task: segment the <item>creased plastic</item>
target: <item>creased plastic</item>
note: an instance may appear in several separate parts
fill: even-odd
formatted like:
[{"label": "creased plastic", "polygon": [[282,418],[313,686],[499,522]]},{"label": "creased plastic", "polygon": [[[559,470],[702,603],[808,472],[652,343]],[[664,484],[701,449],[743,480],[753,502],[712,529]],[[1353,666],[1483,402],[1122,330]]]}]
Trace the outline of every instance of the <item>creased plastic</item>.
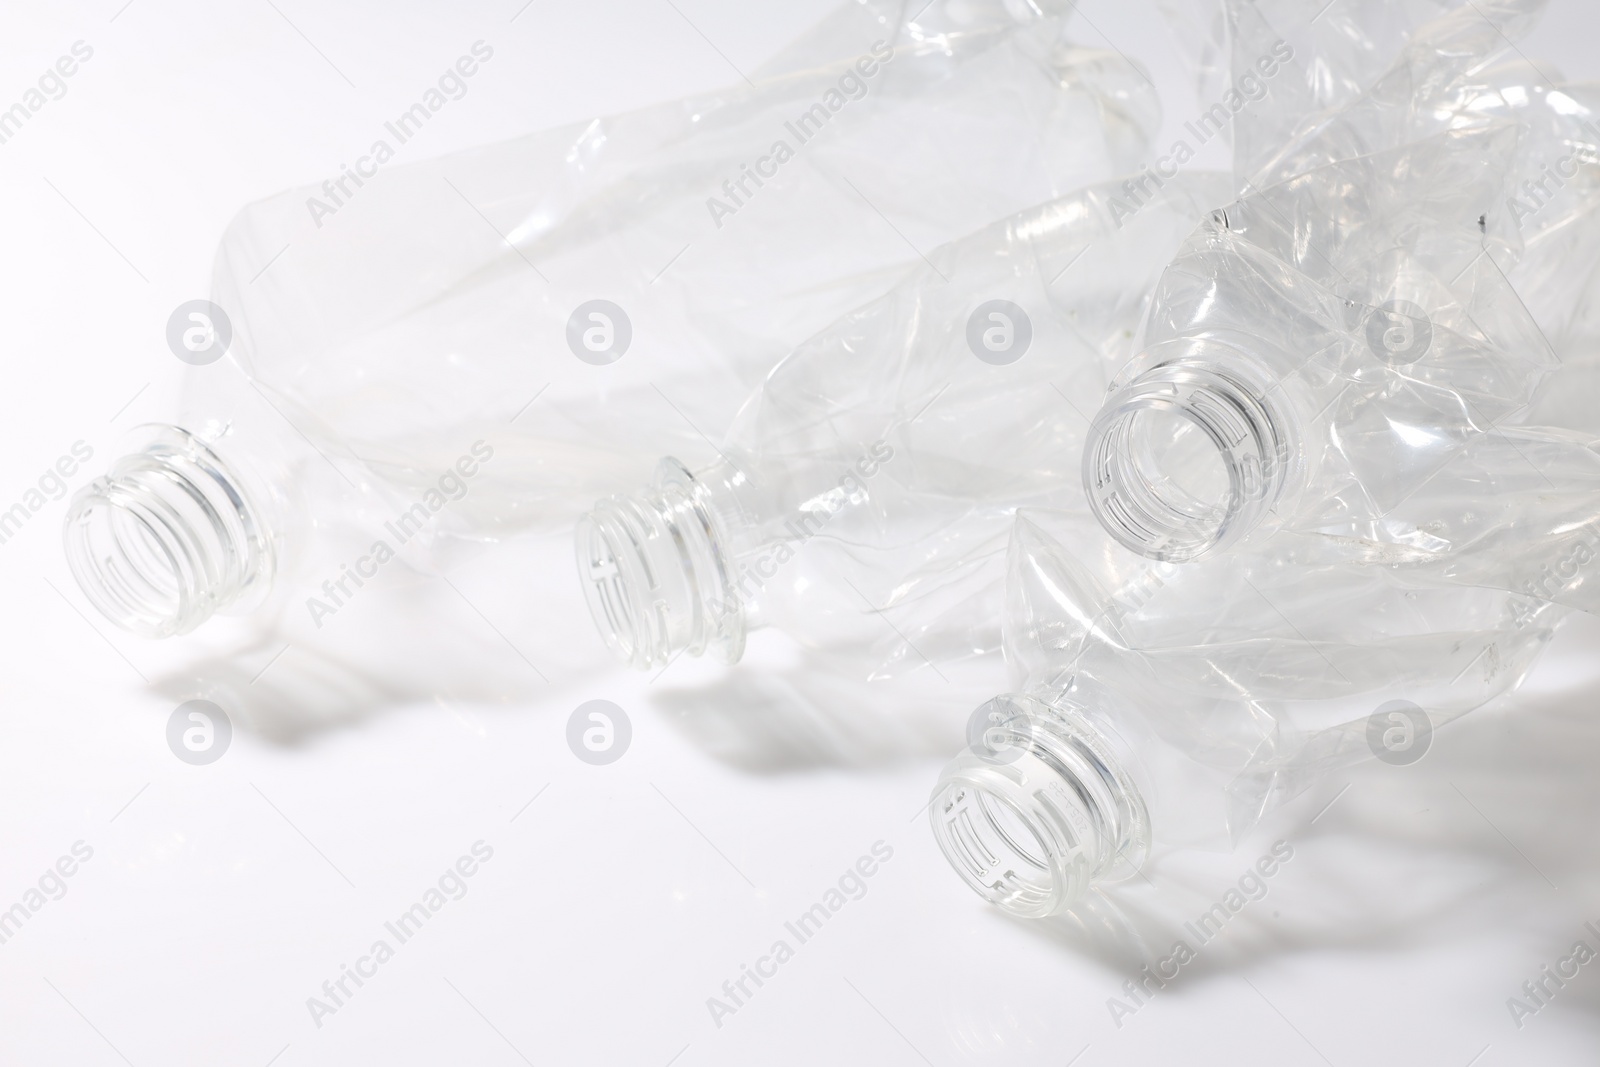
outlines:
[{"label": "creased plastic", "polygon": [[[1110,544],[1099,547],[1079,515],[1028,510],[1017,517],[1010,546],[1005,646],[1013,693],[985,707],[1003,709],[974,751],[947,768],[931,810],[936,835],[951,861],[985,897],[1020,914],[1039,915],[1070,908],[1091,885],[1129,877],[1146,856],[1173,847],[1228,848],[1269,812],[1330,774],[1382,753],[1425,752],[1433,731],[1513,690],[1537,659],[1566,610],[1539,599],[1493,590],[1409,585],[1396,569],[1260,559],[1242,551],[1183,565],[1137,562]],[[1010,831],[1003,839],[982,823],[1004,804],[971,802],[973,765],[995,782],[1020,769],[1038,806],[1020,814],[1039,842],[1048,841],[1055,813],[1077,808],[1048,797],[1094,797],[1097,784],[1114,783],[1097,804],[1087,804],[1076,856],[1045,847],[998,848],[998,841],[1032,842],[1036,838]],[[1085,737],[1109,769],[1104,775],[1063,773],[1029,754],[1046,752],[1048,738]],[[1133,812],[1129,827],[1107,813]]]},{"label": "creased plastic", "polygon": [[891,287],[931,248],[1000,217],[1128,169],[1142,152],[1159,111],[1141,76],[1116,54],[1082,49],[1063,36],[1061,19],[1003,5],[934,3],[905,26],[882,5],[850,4],[761,82],[422,162],[388,165],[362,184],[296,190],[248,207],[231,227],[217,259],[216,299],[235,319],[239,365],[323,448],[350,453],[403,498],[438,479],[464,440],[489,439],[498,458],[445,530],[472,538],[562,526],[617,479],[641,477],[662,451],[698,451],[723,434],[738,404],[782,354],[844,312]]},{"label": "creased plastic", "polygon": [[[641,668],[712,648],[736,660],[746,630],[770,624],[852,671],[872,674],[919,669],[995,649],[1000,566],[1009,515],[1019,505],[1083,507],[1075,471],[1089,407],[1126,354],[1157,274],[1200,214],[1226,187],[1218,175],[1198,173],[1175,180],[1131,218],[1119,212],[1119,183],[1090,188],[936,250],[917,277],[809,339],[782,361],[743,407],[715,463],[692,473],[669,463],[650,491],[605,502],[578,528],[578,563],[598,625],[620,657]],[[979,358],[990,339],[1002,348],[995,359]]]},{"label": "creased plastic", "polygon": [[[1352,134],[1381,109],[1368,99],[1317,127],[1315,156],[1342,156],[1222,208],[1190,241],[1161,282],[1137,359],[1123,372],[1096,424],[1101,432],[1084,471],[1104,523],[1126,546],[1153,558],[1180,560],[1280,533],[1303,542],[1281,550],[1303,558],[1399,565],[1438,580],[1519,590],[1592,611],[1598,602],[1583,567],[1600,535],[1594,442],[1600,422],[1572,396],[1593,383],[1594,332],[1587,318],[1594,254],[1596,132],[1582,87],[1551,89],[1504,81],[1490,91],[1476,73],[1470,90],[1442,63],[1443,105],[1428,123],[1447,128],[1390,148],[1351,156],[1328,145],[1369,148],[1390,136]],[[1142,414],[1157,380],[1201,383],[1162,416]],[[1509,77],[1528,74],[1521,63],[1497,70]]]}]

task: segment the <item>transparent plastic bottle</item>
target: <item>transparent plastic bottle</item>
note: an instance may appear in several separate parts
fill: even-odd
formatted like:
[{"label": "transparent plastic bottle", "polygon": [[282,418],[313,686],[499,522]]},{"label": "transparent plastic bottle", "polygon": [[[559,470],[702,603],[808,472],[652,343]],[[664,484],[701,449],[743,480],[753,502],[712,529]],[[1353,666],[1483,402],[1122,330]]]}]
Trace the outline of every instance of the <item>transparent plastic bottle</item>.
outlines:
[{"label": "transparent plastic bottle", "polygon": [[1464,3],[1459,0],[1355,0],[1322,11],[1287,0],[1174,0],[1164,5],[1175,27],[1184,27],[1202,99],[1239,104],[1225,131],[1233,140],[1235,178],[1240,196],[1253,193],[1327,165],[1393,149],[1451,130],[1489,123],[1515,124],[1519,129],[1504,201],[1482,223],[1497,238],[1488,249],[1562,359],[1563,370],[1592,354],[1597,331],[1587,315],[1599,260],[1592,219],[1600,205],[1600,176],[1590,164],[1600,140],[1595,86],[1565,83],[1552,63],[1529,61],[1517,44],[1538,24],[1544,0],[1499,0],[1493,3]]},{"label": "transparent plastic bottle", "polygon": [[[214,614],[256,612],[287,573],[314,579],[331,565],[335,591],[317,598],[335,606],[376,554],[433,570],[470,543],[563,526],[609,485],[648,472],[648,459],[671,447],[701,447],[775,358],[834,316],[885,289],[920,258],[910,240],[939,240],[1124,167],[1141,152],[1158,109],[1134,69],[1119,58],[1072,47],[1057,18],[996,3],[933,3],[908,22],[895,4],[848,4],[756,84],[414,164],[374,152],[320,187],[292,191],[245,208],[218,248],[212,298],[232,336],[227,361],[194,369],[177,424],[152,429],[74,500],[66,521],[66,555],[89,600],[115,624],[150,637],[189,632]],[[404,124],[385,139],[394,155],[421,131]],[[765,158],[779,173],[765,182],[745,176]],[[793,159],[772,163],[781,139],[792,141]],[[221,380],[240,369],[252,388]]]},{"label": "transparent plastic bottle", "polygon": [[410,165],[385,164],[372,176],[289,192],[248,207],[231,226],[219,257],[215,300],[235,321],[240,367],[287,405],[304,410],[304,429],[321,444],[348,446],[384,481],[410,493],[434,480],[453,457],[440,440],[464,431],[495,443],[498,459],[483,475],[487,490],[459,516],[464,537],[564,527],[609,486],[648,474],[648,461],[668,450],[708,455],[742,401],[780,357],[843,313],[886,290],[922,262],[920,253],[1013,213],[1136,166],[1160,117],[1152,91],[1132,66],[1114,54],[1078,48],[1064,35],[1063,20],[1028,7],[936,1],[906,26],[896,20],[864,39],[886,5],[850,5],[769,77],[755,83]]},{"label": "transparent plastic bottle", "polygon": [[[1547,85],[1549,64],[1536,68],[1522,59],[1516,44],[1536,26],[1546,0],[1403,0],[1352,0],[1323,11],[1287,0],[1212,0],[1203,6],[1222,9],[1212,26],[1226,26],[1224,45],[1201,46],[1202,72],[1217,66],[1204,58],[1219,50],[1230,58],[1223,68],[1232,88],[1243,84],[1248,102],[1229,123],[1238,193],[1242,195],[1329,164],[1393,147],[1458,126],[1483,108],[1519,107],[1519,88]],[[1250,93],[1251,82],[1262,86],[1265,92]],[[1513,92],[1496,100],[1501,87]]]},{"label": "transparent plastic bottle", "polygon": [[783,360],[744,406],[716,461],[694,470],[669,457],[644,491],[603,501],[577,524],[577,567],[596,625],[616,657],[641,670],[708,651],[729,662],[739,659],[749,630],[771,625],[846,669],[874,676],[972,656],[996,648],[1000,567],[1009,516],[1018,505],[1084,506],[1074,470],[1086,427],[1085,405],[1104,390],[1107,371],[1126,357],[1157,271],[1226,184],[1219,176],[1199,173],[1171,180],[1136,213],[1123,214],[1124,182],[1095,187],[1018,216],[933,252],[919,276],[811,338]]},{"label": "transparent plastic bottle", "polygon": [[1016,520],[1010,551],[1004,646],[1014,689],[984,704],[974,716],[973,744],[945,768],[933,793],[929,818],[939,846],[962,880],[988,900],[1018,916],[1041,917],[1070,909],[1088,889],[1127,877],[1165,848],[1228,848],[1268,812],[1328,774],[1377,755],[1400,763],[1422,755],[1433,730],[1513,689],[1529,670],[1566,610],[1542,600],[1499,591],[1404,583],[1393,570],[1258,557],[1241,551],[1182,566],[1146,563],[1114,551],[1096,551],[1082,516],[1025,511]]},{"label": "transparent plastic bottle", "polygon": [[[318,451],[283,414],[228,366],[217,364],[190,370],[185,381],[183,425],[145,424],[126,436],[127,451],[106,474],[82,488],[72,500],[63,530],[67,562],[83,593],[104,618],[131,632],[156,639],[190,632],[217,613],[272,615],[311,595],[335,608],[396,557],[414,568],[429,568],[431,548],[419,520],[432,512],[428,505],[406,519],[403,534],[388,533],[383,522],[402,519],[395,508],[366,485],[364,468],[345,454]],[[344,591],[323,592],[323,581],[343,582]],[[374,552],[380,534],[386,549]]]},{"label": "transparent plastic bottle", "polygon": [[1229,3],[1235,72],[1286,36],[1297,43],[1268,96],[1237,117],[1236,179],[1249,195],[1217,215],[1176,260],[1155,302],[1141,356],[1126,369],[1096,420],[1083,472],[1097,516],[1121,544],[1152,559],[1186,560],[1286,531],[1312,556],[1404,566],[1416,577],[1511,589],[1593,611],[1600,603],[1588,574],[1599,544],[1593,391],[1600,383],[1600,324],[1592,311],[1600,271],[1600,130],[1595,87],[1563,84],[1548,64],[1534,65],[1515,50],[1543,7],[1537,2],[1396,5],[1385,14],[1348,6],[1325,20],[1285,4]]},{"label": "transparent plastic bottle", "polygon": [[1095,515],[1120,545],[1152,559],[1180,562],[1287,534],[1310,557],[1404,566],[1440,579],[1531,592],[1536,584],[1560,601],[1588,609],[1597,605],[1594,584],[1569,563],[1599,542],[1600,457],[1591,446],[1600,422],[1589,412],[1568,409],[1566,425],[1528,425],[1535,401],[1560,379],[1561,360],[1495,258],[1513,262],[1515,231],[1505,238],[1507,176],[1516,174],[1517,125],[1490,123],[1440,134],[1405,147],[1323,167],[1218,210],[1186,246],[1159,284],[1137,358],[1118,375],[1084,447],[1083,478]]}]

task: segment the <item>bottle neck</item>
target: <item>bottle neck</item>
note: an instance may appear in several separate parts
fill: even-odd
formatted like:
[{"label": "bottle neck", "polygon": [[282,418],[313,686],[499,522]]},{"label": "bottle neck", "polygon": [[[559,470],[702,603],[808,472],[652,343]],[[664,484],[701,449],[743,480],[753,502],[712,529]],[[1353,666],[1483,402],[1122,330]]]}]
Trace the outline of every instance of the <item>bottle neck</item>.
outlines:
[{"label": "bottle neck", "polygon": [[662,459],[651,485],[637,494],[607,498],[578,521],[575,540],[579,573],[591,614],[607,646],[620,660],[637,669],[661,668],[680,654],[702,655],[708,651],[729,663],[742,656],[747,626],[745,606],[739,589],[729,531],[740,528],[734,482],[739,475],[725,462],[694,474],[675,459]]},{"label": "bottle neck", "polygon": [[86,597],[107,619],[122,628],[146,637],[166,637],[191,631],[219,611],[240,607],[264,594],[272,581],[276,560],[272,534],[256,493],[248,491],[239,473],[198,437],[173,425],[149,428],[143,447],[119,459],[107,474],[82,488],[72,500],[65,522],[64,539],[69,567]]},{"label": "bottle neck", "polygon": [[1295,471],[1298,433],[1283,395],[1245,360],[1231,358],[1232,348],[1200,342],[1186,345],[1182,354],[1146,369],[1116,390],[1094,420],[1084,447],[1083,478],[1091,509],[1105,530],[1122,545],[1148,558],[1172,562],[1194,560],[1234,542],[1258,528],[1280,500]]},{"label": "bottle neck", "polygon": [[963,754],[946,766],[934,791],[930,812],[933,832],[943,854],[966,883],[988,901],[1019,917],[1039,918],[1068,910],[1095,884],[1127,876],[1142,863],[1149,846],[1149,819],[1144,797],[1128,773],[1120,739],[1089,722],[1083,710],[1059,697],[1052,703],[1029,695],[1009,695],[996,698],[978,710],[984,731]]}]

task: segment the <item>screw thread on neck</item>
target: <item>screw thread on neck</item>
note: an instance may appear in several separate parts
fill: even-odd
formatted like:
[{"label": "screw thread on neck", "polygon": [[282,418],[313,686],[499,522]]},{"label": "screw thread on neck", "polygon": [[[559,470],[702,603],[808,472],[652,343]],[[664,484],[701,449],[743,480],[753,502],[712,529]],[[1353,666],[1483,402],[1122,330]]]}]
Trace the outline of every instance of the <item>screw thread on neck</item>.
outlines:
[{"label": "screw thread on neck", "polygon": [[1125,877],[1142,863],[1149,844],[1149,819],[1143,797],[1116,754],[1116,741],[1091,725],[1075,706],[1060,699],[1054,705],[1028,695],[998,696],[979,710],[989,725],[981,740],[946,766],[933,793],[929,816],[938,846],[961,878],[986,900],[1019,917],[1040,918],[1068,910],[1095,884]]},{"label": "screw thread on neck", "polygon": [[1276,505],[1290,479],[1295,452],[1293,426],[1283,405],[1243,366],[1201,342],[1185,354],[1147,369],[1116,390],[1092,423],[1084,451],[1083,478],[1091,509],[1105,530],[1122,545],[1148,558],[1171,562],[1191,561],[1238,540],[1257,527]]},{"label": "screw thread on neck", "polygon": [[165,637],[190,632],[218,611],[240,606],[271,586],[276,555],[264,515],[235,472],[205,442],[175,425],[153,427],[144,447],[118,459],[107,474],[80,489],[73,497],[64,525],[64,545],[70,569],[85,596],[111,623],[147,637]]},{"label": "screw thread on neck", "polygon": [[736,519],[710,471],[693,474],[674,458],[662,459],[651,485],[636,494],[606,498],[577,523],[575,542],[578,570],[592,618],[611,652],[628,665],[640,670],[661,667],[681,653],[699,656],[709,651],[728,663],[742,656],[746,631],[745,607],[734,583],[734,559],[729,547],[728,525]]}]

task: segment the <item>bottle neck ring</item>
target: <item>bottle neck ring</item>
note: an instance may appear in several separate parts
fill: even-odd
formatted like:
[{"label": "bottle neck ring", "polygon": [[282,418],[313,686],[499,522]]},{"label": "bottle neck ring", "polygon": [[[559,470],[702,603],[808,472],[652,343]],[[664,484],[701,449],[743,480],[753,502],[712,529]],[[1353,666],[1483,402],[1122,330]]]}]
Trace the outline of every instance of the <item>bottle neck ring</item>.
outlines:
[{"label": "bottle neck ring", "polygon": [[700,655],[710,652],[726,662],[735,662],[743,653],[746,630],[744,606],[733,581],[733,566],[722,511],[712,499],[713,489],[673,458],[662,459],[652,484],[640,493],[604,499],[578,521],[575,538],[578,571],[591,615],[608,648],[621,661],[641,671],[663,667],[680,654]]},{"label": "bottle neck ring", "polygon": [[1187,562],[1229,545],[1258,527],[1284,494],[1294,454],[1292,425],[1283,406],[1272,394],[1217,361],[1189,356],[1163,363],[1145,371],[1117,390],[1094,420],[1084,447],[1083,477],[1090,508],[1106,531],[1122,545],[1150,559],[1172,562]]},{"label": "bottle neck ring", "polygon": [[1114,753],[1114,744],[1066,703],[1049,704],[1030,696],[1011,695],[995,698],[978,711],[985,725],[982,736],[946,767],[934,791],[929,817],[940,849],[962,879],[986,900],[1019,917],[1039,918],[1069,910],[1093,885],[1125,877],[1143,863],[1149,844],[1149,818],[1143,796]]},{"label": "bottle neck ring", "polygon": [[265,515],[235,470],[201,439],[176,426],[149,427],[144,447],[120,458],[106,474],[75,493],[64,523],[64,545],[70,569],[83,593],[99,612],[118,627],[140,635],[159,638],[190,632],[220,610],[239,607],[270,587],[277,557]]}]

